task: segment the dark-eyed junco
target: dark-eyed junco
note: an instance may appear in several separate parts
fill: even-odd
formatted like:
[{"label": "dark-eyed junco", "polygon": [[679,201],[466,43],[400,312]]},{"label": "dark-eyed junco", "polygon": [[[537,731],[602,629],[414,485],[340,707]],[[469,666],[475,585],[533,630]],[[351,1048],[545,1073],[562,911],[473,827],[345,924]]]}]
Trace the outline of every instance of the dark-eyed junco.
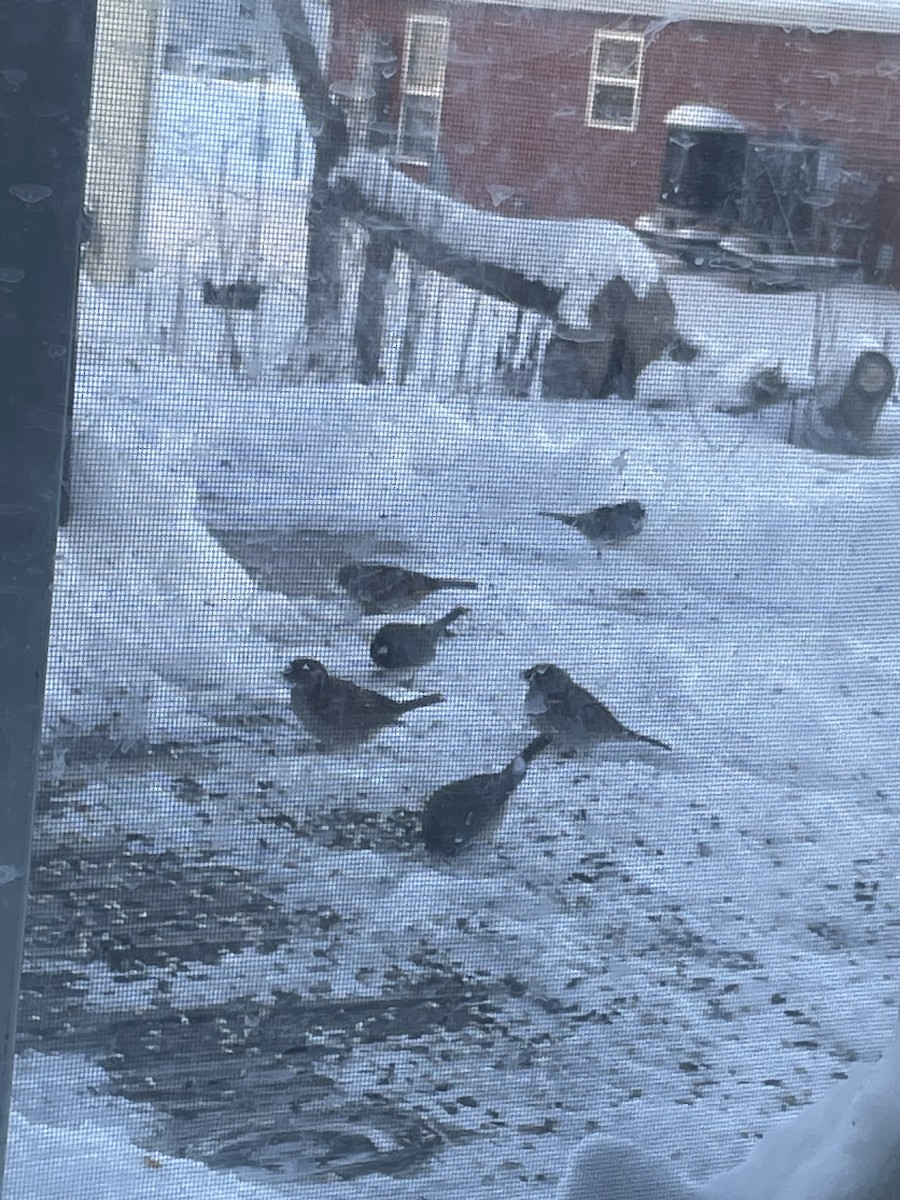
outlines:
[{"label": "dark-eyed junco", "polygon": [[444,696],[434,693],[400,701],[331,675],[322,663],[310,658],[299,658],[292,661],[283,676],[291,685],[291,707],[298,720],[326,749],[351,745],[364,741],[385,726],[398,723],[404,714],[415,709],[442,702]]},{"label": "dark-eyed junco", "polygon": [[522,673],[522,677],[529,685],[525,700],[525,713],[532,724],[539,730],[551,736],[561,748],[579,750],[607,741],[640,741],[667,750],[672,750],[667,743],[631,730],[624,726],[601,701],[575,682],[566,671],[552,664],[542,663],[530,667]]},{"label": "dark-eyed junco", "polygon": [[605,505],[577,514],[542,511],[539,515],[555,519],[574,529],[581,534],[598,550],[628,540],[641,532],[646,518],[646,511],[642,504],[634,499],[616,504]]},{"label": "dark-eyed junco", "polygon": [[413,669],[429,664],[435,657],[440,639],[454,636],[449,626],[459,618],[469,612],[468,608],[459,606],[434,622],[426,624],[400,623],[388,623],[381,627],[374,636],[370,645],[370,656],[377,666],[391,670],[402,670]]},{"label": "dark-eyed junco", "polygon": [[337,580],[366,615],[396,612],[411,608],[436,591],[446,589],[477,589],[478,582],[451,578],[438,578],[396,566],[371,562],[349,562],[339,569]]},{"label": "dark-eyed junco", "polygon": [[502,771],[477,775],[445,785],[434,792],[425,803],[422,814],[422,835],[425,846],[430,851],[447,856],[455,855],[480,833],[491,831],[500,823],[508,800],[525,775],[530,762],[552,742],[549,736],[542,734],[535,738]]}]

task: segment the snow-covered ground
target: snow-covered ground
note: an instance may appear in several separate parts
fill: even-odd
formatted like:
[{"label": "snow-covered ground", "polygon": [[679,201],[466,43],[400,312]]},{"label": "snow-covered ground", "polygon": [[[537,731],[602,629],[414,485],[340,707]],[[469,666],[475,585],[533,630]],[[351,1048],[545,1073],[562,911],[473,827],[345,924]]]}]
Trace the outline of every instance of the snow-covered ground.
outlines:
[{"label": "snow-covered ground", "polygon": [[[201,1196],[431,1199],[553,1196],[570,1149],[592,1131],[643,1141],[695,1180],[738,1163],[767,1127],[825,1095],[859,1061],[875,1060],[895,1027],[900,926],[900,785],[894,732],[900,719],[900,635],[897,630],[900,409],[887,408],[872,457],[821,456],[784,445],[782,413],[737,419],[722,413],[758,366],[777,364],[800,386],[865,346],[896,347],[900,306],[889,294],[850,287],[829,296],[747,297],[708,280],[673,278],[683,333],[706,348],[696,364],[655,368],[636,403],[552,403],[453,390],[454,367],[438,357],[407,386],[286,385],[274,371],[241,380],[145,345],[122,297],[89,289],[84,296],[74,520],[61,539],[46,717],[47,761],[8,1183],[11,1200]],[[291,717],[279,669],[297,654],[317,656],[338,674],[403,695],[371,667],[366,644],[380,621],[353,616],[332,580],[338,564],[355,555],[478,580],[469,615],[415,685],[448,699],[351,753],[316,754]],[[629,725],[672,743],[673,753],[630,747],[535,762],[497,833],[448,865],[433,865],[415,842],[415,811],[438,784],[503,765],[528,739],[520,671],[537,660],[560,663]],[[575,533],[536,514],[633,497],[648,507],[645,533],[600,559]],[[196,959],[166,943],[156,957],[139,949],[164,887],[173,913],[214,948]],[[189,1083],[194,1052],[221,1107],[200,1131]],[[91,869],[114,884],[89,929],[76,899]],[[61,879],[76,908],[53,926]],[[453,596],[421,606],[424,620],[451,608]],[[63,1017],[39,992],[67,997]]]}]

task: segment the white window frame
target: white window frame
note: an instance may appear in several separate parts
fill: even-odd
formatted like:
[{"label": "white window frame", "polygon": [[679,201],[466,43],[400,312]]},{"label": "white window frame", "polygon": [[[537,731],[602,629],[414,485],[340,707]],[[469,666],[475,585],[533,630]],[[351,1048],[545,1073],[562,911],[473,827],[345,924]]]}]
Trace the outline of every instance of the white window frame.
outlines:
[{"label": "white window frame", "polygon": [[[406,112],[406,100],[408,96],[429,97],[436,100],[436,124],[434,149],[437,149],[441,124],[445,81],[447,52],[449,44],[449,19],[442,17],[411,13],[407,18],[404,43],[402,73],[400,88],[400,106],[395,157],[396,161],[407,164],[427,167],[431,165],[431,160],[406,155],[401,151],[404,143]],[[413,35],[413,26],[422,24],[440,26],[444,32],[444,60],[441,66],[440,85],[436,88],[409,87],[408,73]]]},{"label": "white window frame", "polygon": [[[585,124],[590,127],[632,132],[636,130],[639,119],[643,78],[645,43],[644,34],[603,28],[595,31],[594,35],[585,114]],[[592,116],[597,85],[609,85],[631,90],[633,95],[632,117],[629,123],[597,120]],[[611,41],[627,42],[638,46],[635,79],[599,74],[598,63],[602,45]]]}]

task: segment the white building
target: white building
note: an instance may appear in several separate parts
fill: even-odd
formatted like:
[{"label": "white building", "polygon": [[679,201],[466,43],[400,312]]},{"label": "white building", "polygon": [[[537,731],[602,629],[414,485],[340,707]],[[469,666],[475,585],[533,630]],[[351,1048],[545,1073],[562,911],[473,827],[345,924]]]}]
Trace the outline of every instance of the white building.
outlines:
[{"label": "white building", "polygon": [[98,282],[126,282],[158,268],[165,274],[199,273],[220,283],[251,277],[264,281],[299,268],[308,155],[304,119],[274,15],[265,0],[229,0],[225,3],[173,0],[163,9],[153,0],[100,0],[86,202],[95,219],[96,237],[87,257],[87,268]]}]

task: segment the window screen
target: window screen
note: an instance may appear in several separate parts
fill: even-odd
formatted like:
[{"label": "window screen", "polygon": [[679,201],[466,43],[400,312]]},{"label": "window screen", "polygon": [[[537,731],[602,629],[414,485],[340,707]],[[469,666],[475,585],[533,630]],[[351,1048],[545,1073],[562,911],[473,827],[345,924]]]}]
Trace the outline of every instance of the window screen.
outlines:
[{"label": "window screen", "polygon": [[[900,14],[849,0],[810,28],[808,6],[698,0],[655,16],[621,2],[408,0],[100,0],[81,250],[68,518],[59,535],[6,1186],[14,1200],[237,1198],[550,1200],[896,1199],[897,1177],[898,662],[897,184]],[[2,49],[0,86],[18,86],[14,52]]]}]

